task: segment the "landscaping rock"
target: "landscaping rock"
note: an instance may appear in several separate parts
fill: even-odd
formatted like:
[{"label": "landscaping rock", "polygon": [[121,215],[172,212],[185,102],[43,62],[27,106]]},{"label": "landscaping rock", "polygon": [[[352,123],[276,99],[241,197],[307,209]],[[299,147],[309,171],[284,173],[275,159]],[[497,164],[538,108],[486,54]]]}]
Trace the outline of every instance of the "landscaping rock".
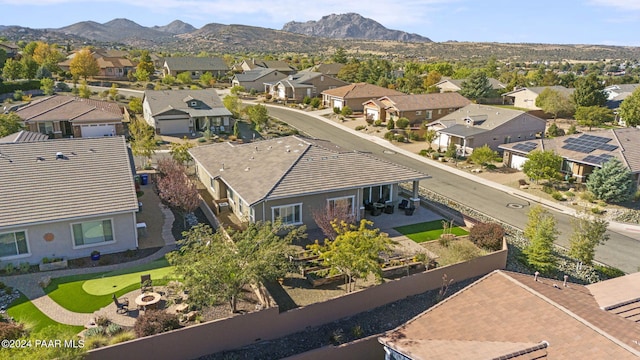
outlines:
[{"label": "landscaping rock", "polygon": [[51,276],[45,276],[41,278],[40,279],[38,282],[39,286],[44,289],[45,288],[51,283]]}]

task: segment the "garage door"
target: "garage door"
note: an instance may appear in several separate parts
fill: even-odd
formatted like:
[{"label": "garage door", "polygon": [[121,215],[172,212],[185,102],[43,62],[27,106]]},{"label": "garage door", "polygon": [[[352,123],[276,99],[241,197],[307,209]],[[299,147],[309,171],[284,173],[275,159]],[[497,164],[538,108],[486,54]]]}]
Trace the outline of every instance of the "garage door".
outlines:
[{"label": "garage door", "polygon": [[333,107],[336,108],[342,109],[343,104],[341,99],[334,99],[333,102]]},{"label": "garage door", "polygon": [[83,138],[90,137],[96,137],[111,136],[115,135],[115,125],[111,124],[95,124],[91,125],[81,125],[81,135]]},{"label": "garage door", "polygon": [[373,109],[366,109],[366,116],[369,117],[374,120],[378,120],[379,118],[379,113],[377,110]]},{"label": "garage door", "polygon": [[522,170],[523,164],[528,160],[527,157],[522,156],[518,155],[512,154],[511,159],[511,168],[515,168],[519,170]]},{"label": "garage door", "polygon": [[158,122],[160,129],[160,134],[185,134],[189,133],[189,125],[188,120],[162,120]]}]

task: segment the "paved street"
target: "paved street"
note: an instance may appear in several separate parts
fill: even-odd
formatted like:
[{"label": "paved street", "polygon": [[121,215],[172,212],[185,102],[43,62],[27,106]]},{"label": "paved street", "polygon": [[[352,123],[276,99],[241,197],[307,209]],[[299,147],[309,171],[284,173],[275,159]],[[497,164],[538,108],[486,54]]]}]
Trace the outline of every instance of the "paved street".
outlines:
[{"label": "paved street", "polygon": [[[472,207],[515,226],[522,228],[527,220],[527,215],[530,205],[537,199],[526,199],[512,195],[469,179],[461,177],[423,162],[389,150],[387,148],[326,123],[314,117],[283,108],[269,107],[270,115],[292,125],[302,132],[313,137],[330,140],[340,146],[365,152],[369,152],[382,159],[397,163],[426,173],[433,177],[422,182],[421,186],[425,187]],[[610,232],[611,239],[603,246],[597,247],[596,260],[618,268],[626,272],[637,272],[640,264],[640,241],[625,235],[614,232]],[[568,237],[572,230],[570,222],[571,217],[559,211],[554,211],[561,234],[557,244],[568,247]],[[519,204],[524,206],[519,209],[506,206],[510,204]]]}]

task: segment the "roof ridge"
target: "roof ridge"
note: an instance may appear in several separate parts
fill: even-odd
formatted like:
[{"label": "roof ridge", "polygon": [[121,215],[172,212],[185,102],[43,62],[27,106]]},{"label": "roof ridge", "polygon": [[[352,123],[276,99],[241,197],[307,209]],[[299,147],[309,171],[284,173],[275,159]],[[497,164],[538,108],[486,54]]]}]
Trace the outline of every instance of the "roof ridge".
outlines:
[{"label": "roof ridge", "polygon": [[[282,181],[291,171],[296,164],[298,164],[303,157],[314,145],[306,141],[304,141],[307,145],[306,149],[304,149],[297,158],[283,173],[280,177],[278,181],[276,181],[270,189],[260,199],[256,200],[253,204],[249,204],[250,207],[259,201],[263,200],[271,194]],[[296,138],[298,140],[303,140],[296,136],[292,136],[292,138]]]},{"label": "roof ridge", "polygon": [[597,333],[611,341],[626,350],[637,356],[640,356],[640,352],[611,335],[599,327],[570,310],[530,287],[518,280],[508,275],[506,272],[500,271],[501,275],[518,286],[558,309],[577,321],[588,327]]},{"label": "roof ridge", "polygon": [[[56,105],[41,112],[34,115],[27,119],[25,119],[25,121],[29,121],[29,120],[49,112],[53,110],[63,106],[71,102],[75,101],[75,98],[71,97],[71,98]],[[30,104],[29,106],[37,104],[45,101],[50,99],[57,98],[56,94],[47,99],[43,99],[40,101]]]},{"label": "roof ridge", "polygon": [[613,136],[617,142],[619,146],[619,152],[621,155],[625,164],[628,169],[632,169],[627,158],[625,149],[620,140],[616,131],[615,130],[617,129],[611,129],[610,131],[612,132]]},{"label": "roof ridge", "polygon": [[93,106],[93,107],[88,109],[85,111],[80,113],[75,116],[70,118],[69,120],[71,121],[91,112],[97,109],[97,107]]}]

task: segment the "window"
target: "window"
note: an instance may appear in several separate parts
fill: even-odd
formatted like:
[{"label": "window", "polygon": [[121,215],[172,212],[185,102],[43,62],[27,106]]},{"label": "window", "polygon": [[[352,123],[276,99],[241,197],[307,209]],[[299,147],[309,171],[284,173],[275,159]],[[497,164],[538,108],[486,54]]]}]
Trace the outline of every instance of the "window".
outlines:
[{"label": "window", "polygon": [[25,231],[15,231],[17,232],[0,233],[0,258],[22,255],[29,254]]},{"label": "window", "polygon": [[415,115],[419,116],[420,114],[421,116],[422,112],[423,111],[419,110],[415,112]]},{"label": "window", "polygon": [[287,205],[282,206],[272,207],[272,222],[279,218],[282,220],[283,224],[289,225],[293,225],[302,224],[302,220],[301,216],[302,210],[302,203],[297,204]]},{"label": "window", "polygon": [[232,189],[228,188],[227,189],[227,198],[230,203],[233,204],[235,203],[234,197],[234,193]]},{"label": "window", "polygon": [[438,109],[438,114],[442,114],[442,109]]},{"label": "window", "polygon": [[214,193],[215,191],[216,193],[215,182],[215,178],[211,177],[210,180],[210,187]]},{"label": "window", "polygon": [[432,117],[432,111],[430,110],[428,111],[426,111],[426,117],[427,119],[431,119]]},{"label": "window", "polygon": [[44,121],[46,122],[39,122],[38,125],[39,132],[43,134],[49,134],[53,133],[54,129],[53,122],[49,121]]},{"label": "window", "polygon": [[363,190],[363,199],[372,202],[384,202],[392,200],[391,189],[391,185],[384,185],[380,186],[376,186],[365,188]]},{"label": "window", "polygon": [[346,197],[332,198],[327,200],[327,204],[329,212],[333,214],[336,209],[345,209],[347,214],[354,214],[354,196],[348,196]]},{"label": "window", "polygon": [[74,243],[74,247],[80,247],[85,245],[96,244],[114,241],[112,224],[111,220],[103,220],[99,221],[95,221],[72,224],[72,228]]}]

